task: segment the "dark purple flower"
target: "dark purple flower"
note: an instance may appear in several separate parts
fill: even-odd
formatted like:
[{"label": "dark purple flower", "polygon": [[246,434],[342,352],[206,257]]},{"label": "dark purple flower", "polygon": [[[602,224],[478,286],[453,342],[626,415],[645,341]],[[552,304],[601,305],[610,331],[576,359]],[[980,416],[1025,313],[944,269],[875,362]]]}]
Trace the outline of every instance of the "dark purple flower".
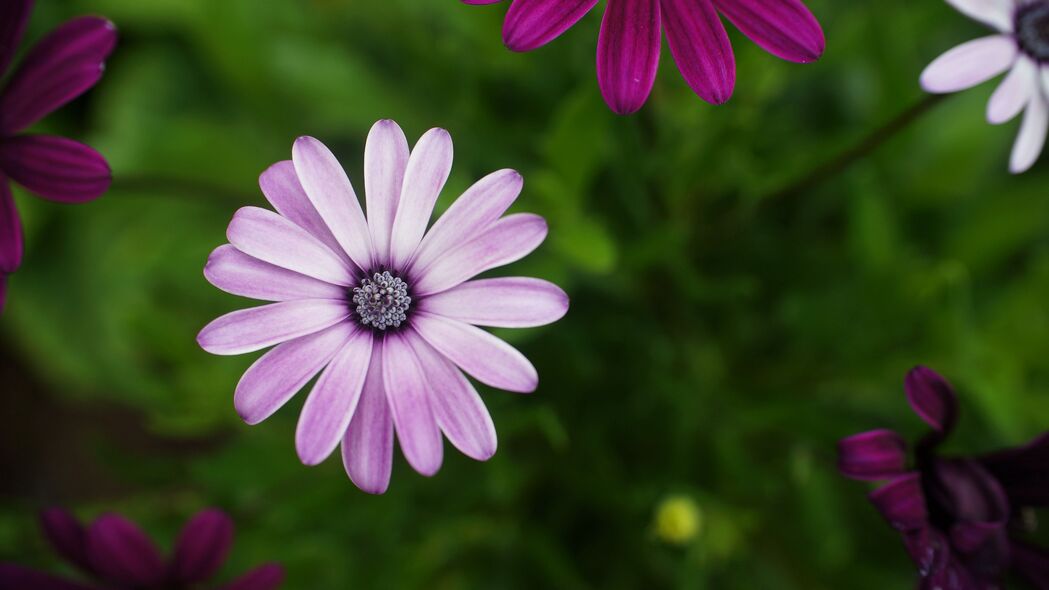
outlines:
[{"label": "dark purple flower", "polygon": [[[68,512],[59,508],[53,508],[41,513],[41,526],[48,541],[62,558],[84,574],[90,581],[71,581],[9,563],[0,563],[0,590],[99,590],[103,589],[172,590],[199,588],[214,575],[225,560],[233,539],[234,527],[228,516],[216,509],[203,510],[191,519],[182,530],[170,560],[165,560],[150,539],[133,523],[118,515],[106,513],[86,528]],[[279,587],[284,576],[282,567],[271,563],[253,569],[226,585],[205,587],[225,590],[271,590]]]},{"label": "dark purple flower", "polygon": [[[611,109],[618,114],[629,114],[639,109],[650,94],[657,72],[663,29],[678,69],[694,92],[707,102],[721,104],[730,98],[734,88],[736,72],[732,46],[719,14],[727,19],[764,50],[787,61],[806,63],[817,60],[825,49],[825,40],[820,24],[800,0],[608,0],[599,34],[597,54],[597,74],[602,95]],[[503,40],[512,51],[529,51],[545,45],[573,26],[597,4],[599,0],[513,0],[504,21]],[[501,0],[461,0],[468,5],[493,4]]]},{"label": "dark purple flower", "polygon": [[[38,196],[61,203],[81,203],[97,198],[107,190],[111,181],[110,169],[104,158],[90,147],[66,138],[46,135],[20,134],[27,128],[92,87],[102,76],[105,59],[115,46],[117,36],[115,26],[107,20],[96,17],[79,17],[64,23],[36,44],[25,56],[20,66],[8,78],[0,94],[0,311],[5,303],[7,275],[19,268],[23,253],[22,229],[8,181],[13,180]],[[2,0],[0,4],[0,77],[6,71],[20,42],[33,5],[33,0]]]},{"label": "dark purple flower", "polygon": [[914,464],[908,469],[907,445],[897,433],[885,429],[856,434],[839,442],[839,470],[848,477],[860,480],[888,480],[870,494],[870,500],[891,525],[899,531],[909,554],[919,569],[922,590],[998,590],[1008,574],[1015,574],[1040,590],[1049,590],[1049,553],[1022,540],[1024,509],[1049,505],[1049,433],[1043,434],[1027,445],[979,457],[945,457],[935,453],[937,447],[951,432],[957,420],[957,398],[949,382],[927,367],[916,367],[906,376],[905,391],[912,408],[932,429],[916,444]]}]

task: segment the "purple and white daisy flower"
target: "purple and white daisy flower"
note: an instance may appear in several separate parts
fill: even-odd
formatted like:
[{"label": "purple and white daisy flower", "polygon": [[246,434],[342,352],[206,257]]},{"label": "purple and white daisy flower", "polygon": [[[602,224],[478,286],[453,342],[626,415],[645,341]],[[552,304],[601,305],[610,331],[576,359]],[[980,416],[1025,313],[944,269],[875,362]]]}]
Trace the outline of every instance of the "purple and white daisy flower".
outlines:
[{"label": "purple and white daisy flower", "polygon": [[[641,108],[652,90],[658,67],[662,34],[665,28],[668,43],[679,70],[692,90],[703,100],[715,104],[725,103],[733,93],[736,71],[732,46],[719,13],[764,50],[787,61],[806,63],[818,60],[825,48],[825,38],[819,23],[801,0],[608,0],[598,38],[597,73],[600,90],[608,106],[617,114],[629,114]],[[504,44],[513,51],[530,51],[549,43],[574,25],[597,4],[599,0],[513,0],[505,19],[503,29]],[[467,5],[495,4],[502,0],[462,0]]]},{"label": "purple and white daisy flower", "polygon": [[950,93],[970,88],[1006,72],[1007,74],[990,99],[987,109],[987,120],[994,125],[1012,120],[1024,110],[1025,115],[1010,158],[1010,171],[1015,174],[1028,170],[1037,160],[1044,146],[1049,124],[1049,0],[947,0],[960,12],[994,29],[997,33],[964,43],[950,50],[933,61],[921,74],[921,85],[927,92]]},{"label": "purple and white daisy flower", "polygon": [[520,328],[546,325],[565,315],[569,299],[558,286],[535,278],[470,279],[483,272],[519,260],[538,247],[548,233],[544,218],[526,213],[504,215],[522,189],[523,179],[515,170],[498,170],[475,183],[428,229],[429,218],[452,167],[452,140],[444,129],[429,130],[410,151],[402,130],[391,120],[376,122],[368,137],[364,156],[365,214],[344,170],[330,151],[316,139],[302,136],[295,142],[291,161],[278,162],[260,176],[261,189],[276,211],[247,206],[236,213],[226,232],[230,243],[213,251],[204,272],[210,283],[227,292],[275,303],[231,313],[212,322],[199,333],[198,344],[213,354],[236,355],[273,347],[246,371],[236,389],[234,403],[243,420],[254,425],[272,415],[315,376],[320,375],[304,405],[296,432],[296,449],[304,465],[320,464],[341,442],[344,465],[351,480],[366,493],[386,491],[391,473],[394,433],[409,464],[422,475],[433,476],[442,465],[442,433],[466,456],[485,461],[496,452],[496,432],[488,411],[466,374],[491,387],[517,392],[533,392],[539,383],[536,369],[519,351],[477,326]]},{"label": "purple and white daisy flower", "polygon": [[[116,44],[117,34],[114,25],[106,19],[95,17],[79,17],[71,20],[58,27],[29,50],[19,67],[8,78],[0,94],[0,311],[5,306],[7,277],[20,266],[23,254],[22,227],[8,181],[14,181],[40,197],[62,203],[81,203],[95,199],[107,190],[111,181],[110,169],[104,158],[90,147],[63,137],[23,134],[24,130],[94,86],[102,76],[105,60]],[[0,76],[6,71],[20,42],[33,7],[33,0],[3,0],[0,4]]]}]

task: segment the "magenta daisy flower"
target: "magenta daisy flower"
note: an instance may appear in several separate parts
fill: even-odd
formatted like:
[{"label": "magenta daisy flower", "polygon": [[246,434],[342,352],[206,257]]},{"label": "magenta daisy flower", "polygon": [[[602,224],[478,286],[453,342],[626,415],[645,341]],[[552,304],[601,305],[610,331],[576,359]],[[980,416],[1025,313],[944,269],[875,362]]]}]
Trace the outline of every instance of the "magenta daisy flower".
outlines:
[{"label": "magenta daisy flower", "polygon": [[[24,135],[22,131],[92,87],[102,76],[104,61],[115,46],[117,35],[113,23],[98,17],[80,17],[62,24],[30,49],[19,67],[8,78],[0,94],[0,311],[6,300],[6,277],[20,266],[23,253],[22,227],[8,182],[12,180],[38,196],[61,203],[80,203],[97,198],[108,189],[111,179],[110,170],[104,158],[90,147],[66,138],[46,135]],[[0,76],[6,71],[20,42],[33,5],[33,0],[3,0],[0,4]]]},{"label": "magenta daisy flower", "polygon": [[[736,74],[733,50],[719,12],[760,47],[779,58],[803,64],[817,60],[825,49],[825,39],[818,21],[800,0],[608,0],[599,34],[597,54],[597,73],[600,90],[608,106],[619,115],[637,111],[646,101],[654,84],[661,46],[661,32],[665,29],[668,45],[681,73],[694,92],[705,101],[716,104],[725,103],[732,96]],[[503,40],[512,51],[529,51],[545,45],[573,26],[597,4],[599,0],[513,0],[504,21]],[[494,4],[501,0],[461,0],[467,4]]]},{"label": "magenta daisy flower", "polygon": [[107,588],[133,588],[141,590],[183,590],[209,588],[225,590],[274,590],[283,582],[283,569],[275,564],[262,565],[223,585],[203,585],[216,574],[225,560],[233,540],[234,526],[228,516],[216,509],[208,509],[200,512],[185,525],[177,541],[172,558],[166,561],[148,536],[132,522],[116,514],[103,515],[86,527],[65,510],[54,507],[41,514],[41,525],[45,536],[57,554],[91,581],[85,582],[69,580],[9,563],[0,563],[0,590],[93,590]]},{"label": "magenta daisy flower", "polygon": [[839,441],[839,468],[843,475],[857,480],[888,481],[870,494],[870,500],[889,523],[900,532],[907,550],[919,571],[921,590],[994,590],[1002,587],[1005,576],[1011,572],[1040,589],[1049,589],[1049,553],[1023,540],[1025,508],[1049,506],[1049,432],[1023,447],[1008,449],[980,457],[943,457],[934,452],[954,428],[957,418],[957,396],[948,382],[929,368],[917,367],[906,376],[905,391],[914,412],[932,428],[916,445],[914,465],[908,469],[907,446],[902,437],[893,431],[881,429],[854,435]]},{"label": "magenta daisy flower", "polygon": [[933,61],[921,74],[921,84],[926,91],[936,93],[950,93],[973,87],[999,75],[1008,72],[992,96],[987,108],[987,120],[994,125],[1004,123],[1026,112],[1010,158],[1010,170],[1014,173],[1024,172],[1035,164],[1044,146],[1049,125],[1049,0],[947,0],[960,12],[994,29],[995,34],[964,43],[950,50]]},{"label": "magenta daisy flower", "polygon": [[197,339],[212,354],[237,355],[277,345],[247,369],[236,389],[234,404],[244,421],[255,425],[270,416],[319,373],[299,419],[295,445],[303,464],[318,465],[341,443],[344,466],[351,480],[366,493],[384,493],[390,480],[394,433],[409,464],[422,475],[434,475],[442,464],[442,432],[464,455],[486,461],[496,450],[496,432],[485,405],[464,372],[485,385],[515,392],[532,392],[538,385],[537,371],[519,351],[477,326],[520,328],[550,324],[566,314],[569,299],[558,286],[534,278],[470,278],[526,256],[544,240],[548,230],[543,218],[529,213],[503,215],[521,191],[523,178],[513,170],[496,171],[474,184],[427,230],[430,215],[452,167],[452,141],[442,128],[428,131],[410,152],[404,134],[394,121],[379,121],[368,135],[364,159],[366,217],[343,168],[329,150],[315,138],[301,137],[294,143],[292,160],[274,164],[259,178],[262,191],[277,212],[249,206],[237,211],[227,231],[230,243],[213,251],[204,272],[211,284],[233,294],[276,303],[230,313],[207,325]]}]

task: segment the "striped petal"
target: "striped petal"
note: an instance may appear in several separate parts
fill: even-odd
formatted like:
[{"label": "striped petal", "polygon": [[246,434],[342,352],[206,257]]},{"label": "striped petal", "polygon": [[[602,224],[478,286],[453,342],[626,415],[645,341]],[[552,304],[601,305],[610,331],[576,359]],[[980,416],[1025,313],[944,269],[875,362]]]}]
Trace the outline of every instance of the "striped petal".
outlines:
[{"label": "striped petal", "polygon": [[377,264],[389,264],[391,235],[404,181],[405,173],[410,155],[408,143],[401,128],[392,120],[381,120],[372,127],[367,139],[364,158],[364,172],[367,219],[371,234]]},{"label": "striped petal", "polygon": [[825,38],[820,24],[801,0],[714,0],[715,6],[744,34],[767,52],[788,61],[803,63],[815,62],[823,54],[825,47]]},{"label": "striped petal", "polygon": [[260,175],[259,183],[263,194],[278,213],[303,229],[348,263],[353,264],[307,196],[299,180],[292,160],[275,163]]},{"label": "striped petal", "polygon": [[276,303],[235,311],[220,317],[210,323],[199,333],[197,341],[204,350],[217,355],[237,355],[255,351],[317,332],[341,322],[349,317],[351,311],[345,302],[326,300],[296,300]]},{"label": "striped petal", "polygon": [[420,300],[417,309],[470,324],[484,326],[514,328],[536,327],[552,323],[564,316],[568,309],[569,301],[567,294],[553,283],[533,278],[514,277],[476,280],[463,283],[453,288]]},{"label": "striped petal", "polygon": [[600,88],[605,101],[614,112],[623,115],[635,112],[645,103],[653,87],[658,67],[661,39],[659,0],[609,0],[607,5],[598,40],[597,74]]},{"label": "striped petal", "polygon": [[100,197],[111,185],[111,171],[106,161],[97,151],[81,143],[62,137],[43,135],[24,135],[8,138],[0,142],[0,166],[10,178],[41,197],[64,203],[81,203]]},{"label": "striped petal", "polygon": [[394,425],[383,382],[383,360],[382,346],[377,343],[373,346],[368,371],[358,405],[343,439],[342,450],[344,468],[352,482],[364,492],[372,494],[383,494],[388,487],[392,468]]},{"label": "striped petal", "polygon": [[410,465],[422,475],[433,476],[439,469],[443,459],[443,452],[441,434],[429,404],[429,388],[428,379],[410,345],[400,332],[386,335],[383,346],[383,380],[400,447]]},{"label": "striped petal", "polygon": [[404,175],[403,187],[392,228],[390,250],[390,264],[396,268],[404,268],[418,248],[428,225],[435,204],[451,171],[453,156],[453,147],[450,135],[444,129],[432,129],[421,137],[411,152]]},{"label": "striped petal", "polygon": [[575,24],[595,6],[598,0],[514,0],[506,16],[503,29],[503,40],[507,47],[513,51],[525,52],[538,48],[553,40]]},{"label": "striped petal", "polygon": [[664,25],[669,46],[678,68],[692,90],[704,100],[713,104],[722,104],[731,97],[735,82],[735,65],[733,52],[726,30],[710,0],[661,0]]},{"label": "striped petal", "polygon": [[215,249],[209,257],[204,270],[205,277],[214,286],[228,293],[255,299],[275,302],[302,299],[345,299],[347,293],[346,288],[330,284],[259,260],[241,252],[231,245],[227,244]]}]

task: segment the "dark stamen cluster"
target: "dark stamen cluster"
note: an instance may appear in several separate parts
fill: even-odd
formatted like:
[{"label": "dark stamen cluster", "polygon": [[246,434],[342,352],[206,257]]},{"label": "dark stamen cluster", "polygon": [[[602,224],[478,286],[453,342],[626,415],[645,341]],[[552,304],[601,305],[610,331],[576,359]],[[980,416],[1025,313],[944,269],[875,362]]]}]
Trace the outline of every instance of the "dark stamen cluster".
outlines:
[{"label": "dark stamen cluster", "polygon": [[356,306],[356,311],[362,324],[380,330],[399,327],[406,320],[411,301],[406,283],[398,277],[394,277],[389,271],[375,272],[371,278],[364,278],[358,287],[353,289],[352,301]]},{"label": "dark stamen cluster", "polygon": [[1043,1],[1037,1],[1020,6],[1017,10],[1015,20],[1016,38],[1021,50],[1039,62],[1049,62],[1049,2]]}]

